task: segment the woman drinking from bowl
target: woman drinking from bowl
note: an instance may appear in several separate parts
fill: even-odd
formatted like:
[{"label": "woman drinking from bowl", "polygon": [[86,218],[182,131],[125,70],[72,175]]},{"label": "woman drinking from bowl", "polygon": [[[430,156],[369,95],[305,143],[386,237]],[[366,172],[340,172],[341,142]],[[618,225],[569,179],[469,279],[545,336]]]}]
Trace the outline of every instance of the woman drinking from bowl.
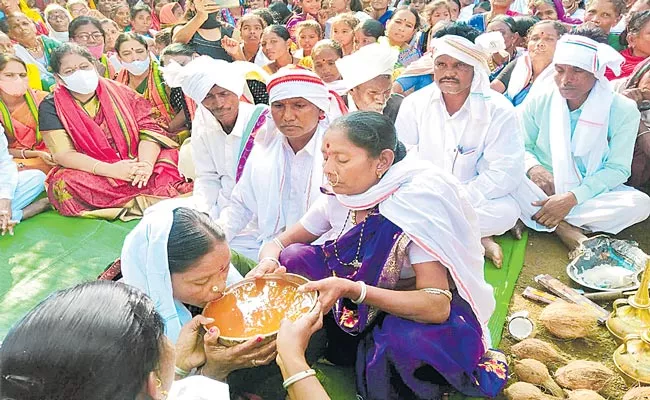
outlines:
[{"label": "woman drinking from bowl", "polygon": [[[315,281],[302,286],[303,291],[317,290],[324,312],[332,310],[333,323],[328,331],[329,341],[338,354],[352,355],[346,362],[356,362],[357,391],[364,398],[397,398],[400,390],[408,390],[412,398],[442,398],[446,383],[469,396],[495,396],[507,380],[506,363],[494,358],[486,346],[489,342],[487,324],[495,305],[491,287],[483,279],[483,260],[476,214],[450,177],[416,160],[404,159],[405,149],[397,140],[393,124],[383,115],[372,112],[354,112],[341,117],[330,126],[323,140],[324,171],[332,191],[314,204],[300,222],[264,246],[260,253],[263,261],[248,275],[259,276],[265,273],[285,271],[300,274]],[[327,240],[322,246],[308,244],[319,238]]]},{"label": "woman drinking from bowl", "polygon": [[[191,321],[192,315],[188,306],[199,312],[211,301],[221,298],[226,287],[242,279],[238,270],[231,262],[236,262],[239,269],[247,273],[253,263],[234,253],[235,258],[231,259],[231,253],[222,230],[207,215],[188,208],[178,208],[161,204],[145,215],[141,222],[125,239],[121,260],[121,271],[124,277],[124,282],[144,290],[154,301],[165,322],[165,330],[168,337],[174,342],[185,324]],[[257,337],[244,343],[228,348],[215,344],[214,351],[208,351],[206,360],[201,369],[201,374],[223,381],[234,371],[266,365],[275,360],[275,342],[264,343]],[[239,389],[245,380],[235,375],[229,383]]]}]

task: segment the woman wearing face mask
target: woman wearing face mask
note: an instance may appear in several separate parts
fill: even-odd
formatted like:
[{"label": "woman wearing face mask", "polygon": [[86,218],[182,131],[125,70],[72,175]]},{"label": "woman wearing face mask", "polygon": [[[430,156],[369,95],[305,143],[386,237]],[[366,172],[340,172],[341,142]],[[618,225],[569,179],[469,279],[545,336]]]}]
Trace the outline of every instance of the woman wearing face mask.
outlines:
[{"label": "woman wearing face mask", "polygon": [[[31,89],[40,91],[44,89],[41,82],[40,72],[36,64],[25,63],[27,74],[28,82]],[[15,47],[10,38],[5,33],[0,31],[0,52],[9,55],[16,55]]]},{"label": "woman wearing face mask", "polygon": [[122,33],[116,40],[116,50],[123,68],[117,76],[116,81],[126,85],[146,98],[152,104],[151,117],[158,122],[161,127],[171,133],[178,133],[185,128],[185,113],[175,111],[170,102],[170,90],[165,84],[157,61],[151,59],[147,43],[142,36],[134,33]]},{"label": "woman wearing face mask", "polygon": [[0,121],[9,144],[9,151],[20,169],[38,169],[47,173],[55,164],[42,139],[38,126],[38,107],[48,92],[30,90],[28,86],[27,70],[24,62],[15,56],[7,54],[0,54]]},{"label": "woman wearing face mask", "polygon": [[8,36],[18,44],[14,45],[16,56],[28,64],[33,64],[37,66],[41,76],[41,83],[44,90],[49,90],[55,83],[54,77],[50,69],[50,56],[53,50],[58,47],[62,43],[43,35],[38,35],[33,22],[21,13],[14,13],[7,16],[7,23],[9,30]]},{"label": "woman wearing face mask", "polygon": [[186,11],[185,18],[188,22],[184,25],[173,32],[173,42],[189,44],[193,46],[199,55],[207,55],[213,58],[228,61],[233,61],[232,57],[228,54],[220,42],[224,36],[232,37],[233,31],[231,27],[224,26],[217,18],[220,7],[212,0],[189,0],[186,4]]},{"label": "woman wearing face mask", "polygon": [[52,67],[59,84],[53,95],[46,98],[39,107],[39,125],[44,139],[58,166],[50,174],[47,184],[49,200],[62,215],[127,220],[140,217],[144,209],[158,201],[188,193],[192,190],[192,185],[184,182],[176,166],[178,157],[177,146],[150,116],[151,104],[129,88],[98,76],[94,57],[84,48],[72,43],[63,45],[52,54]]},{"label": "woman wearing face mask", "polygon": [[57,4],[49,4],[44,11],[45,22],[48,28],[50,37],[62,43],[69,41],[69,37],[68,28],[72,18],[67,10]]},{"label": "woman wearing face mask", "polygon": [[95,66],[99,74],[105,78],[111,79],[115,76],[115,72],[112,63],[110,63],[104,52],[105,46],[105,34],[101,23],[95,18],[86,16],[82,16],[74,19],[69,28],[70,41],[86,48],[95,58]]}]

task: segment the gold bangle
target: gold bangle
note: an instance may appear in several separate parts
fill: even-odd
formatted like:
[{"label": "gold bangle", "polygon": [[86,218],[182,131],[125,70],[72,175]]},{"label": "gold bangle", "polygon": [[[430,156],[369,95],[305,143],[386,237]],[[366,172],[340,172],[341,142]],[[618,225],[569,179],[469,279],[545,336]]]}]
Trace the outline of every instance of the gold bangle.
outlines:
[{"label": "gold bangle", "polygon": [[283,249],[284,251],[285,247],[282,243],[278,237],[275,237],[273,240],[272,239],[273,243],[277,245],[282,251]]},{"label": "gold bangle", "polygon": [[424,289],[420,289],[420,291],[433,295],[442,295],[446,297],[451,301],[452,299],[452,294],[449,290],[445,290],[436,288],[422,288]]},{"label": "gold bangle", "polygon": [[22,149],[21,152],[21,157],[22,159],[26,159],[27,158],[25,154],[25,149]]},{"label": "gold bangle", "polygon": [[94,175],[96,175],[96,170],[97,166],[101,163],[101,161],[97,161],[93,166],[91,172]]}]

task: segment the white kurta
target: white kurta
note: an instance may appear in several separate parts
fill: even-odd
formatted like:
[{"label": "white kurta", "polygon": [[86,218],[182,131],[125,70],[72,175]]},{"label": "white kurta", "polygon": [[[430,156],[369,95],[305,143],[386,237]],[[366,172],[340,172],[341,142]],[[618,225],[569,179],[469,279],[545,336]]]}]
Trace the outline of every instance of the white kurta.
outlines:
[{"label": "white kurta", "polygon": [[233,190],[230,204],[221,213],[218,222],[223,228],[229,240],[237,235],[248,223],[256,239],[254,244],[248,243],[246,248],[238,247],[242,244],[231,242],[231,246],[234,250],[248,254],[258,252],[260,247],[285,230],[285,228],[298,222],[314,202],[321,196],[320,189],[324,181],[322,169],[323,159],[320,149],[325,129],[320,127],[305,147],[296,153],[292,150],[284,136],[277,132],[278,138],[268,147],[256,142],[239,181]]},{"label": "white kurta", "polygon": [[501,234],[513,227],[519,216],[519,206],[509,195],[516,189],[524,175],[524,148],[514,107],[505,97],[491,90],[487,95],[472,94],[459,111],[452,116],[448,113],[437,85],[433,84],[407,97],[402,104],[395,124],[399,139],[412,151],[417,152],[420,159],[429,161],[458,178],[465,188],[479,217],[481,233],[483,237]]}]

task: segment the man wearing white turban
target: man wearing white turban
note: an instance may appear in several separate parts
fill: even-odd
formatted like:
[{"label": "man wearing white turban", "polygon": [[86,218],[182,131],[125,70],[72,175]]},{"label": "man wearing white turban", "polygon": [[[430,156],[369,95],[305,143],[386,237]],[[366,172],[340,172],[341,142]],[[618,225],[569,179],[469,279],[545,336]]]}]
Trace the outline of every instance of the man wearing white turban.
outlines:
[{"label": "man wearing white turban", "polygon": [[[271,77],[267,86],[271,108],[272,118],[267,119],[265,131],[256,136],[255,145],[243,172],[232,193],[230,205],[223,210],[218,221],[223,228],[229,241],[251,222],[257,241],[254,251],[258,251],[260,246],[282,232],[288,226],[297,222],[321,194],[320,188],[323,183],[323,159],[321,151],[322,138],[330,120],[346,111],[341,100],[335,93],[328,91],[324,82],[313,72],[293,67],[284,67]],[[240,248],[237,243],[230,242],[235,251],[251,254],[252,248]]]},{"label": "man wearing white turban", "polygon": [[446,35],[432,41],[433,55],[434,83],[410,95],[404,100],[396,121],[396,127],[400,140],[423,160],[428,160],[459,179],[478,215],[483,246],[487,257],[492,260],[495,266],[500,267],[503,261],[503,251],[491,236],[502,234],[514,226],[520,214],[519,208],[510,195],[518,186],[523,178],[524,148],[519,132],[517,117],[513,106],[506,98],[489,88],[488,67],[489,52],[464,37],[453,35]]},{"label": "man wearing white turban", "polygon": [[624,58],[610,47],[582,36],[564,35],[558,42],[554,56],[555,84],[544,91],[538,91],[520,110],[524,133],[526,178],[514,195],[522,211],[521,220],[530,228],[540,231],[554,231],[571,250],[575,249],[585,237],[582,231],[616,233],[647,218],[650,213],[650,197],[624,184],[631,174],[631,163],[640,116],[635,102],[617,93],[604,76],[606,68],[610,68],[617,76]]},{"label": "man wearing white turban", "polygon": [[196,102],[197,108],[192,125],[192,156],[195,168],[195,178],[194,195],[199,210],[210,214],[216,218],[223,207],[229,200],[231,192],[252,149],[255,137],[264,127],[269,108],[263,104],[257,106],[241,100],[246,87],[246,63],[230,63],[205,56],[200,56],[181,68],[173,63],[164,69],[165,80],[172,86],[180,87],[186,95]]},{"label": "man wearing white turban", "polygon": [[372,111],[385,114],[394,121],[395,117],[403,99],[401,95],[391,95],[393,70],[399,55],[398,51],[389,46],[374,43],[363,47],[355,52],[336,61],[336,66],[341,75],[343,83],[348,91],[344,98],[350,112],[357,111]]}]

